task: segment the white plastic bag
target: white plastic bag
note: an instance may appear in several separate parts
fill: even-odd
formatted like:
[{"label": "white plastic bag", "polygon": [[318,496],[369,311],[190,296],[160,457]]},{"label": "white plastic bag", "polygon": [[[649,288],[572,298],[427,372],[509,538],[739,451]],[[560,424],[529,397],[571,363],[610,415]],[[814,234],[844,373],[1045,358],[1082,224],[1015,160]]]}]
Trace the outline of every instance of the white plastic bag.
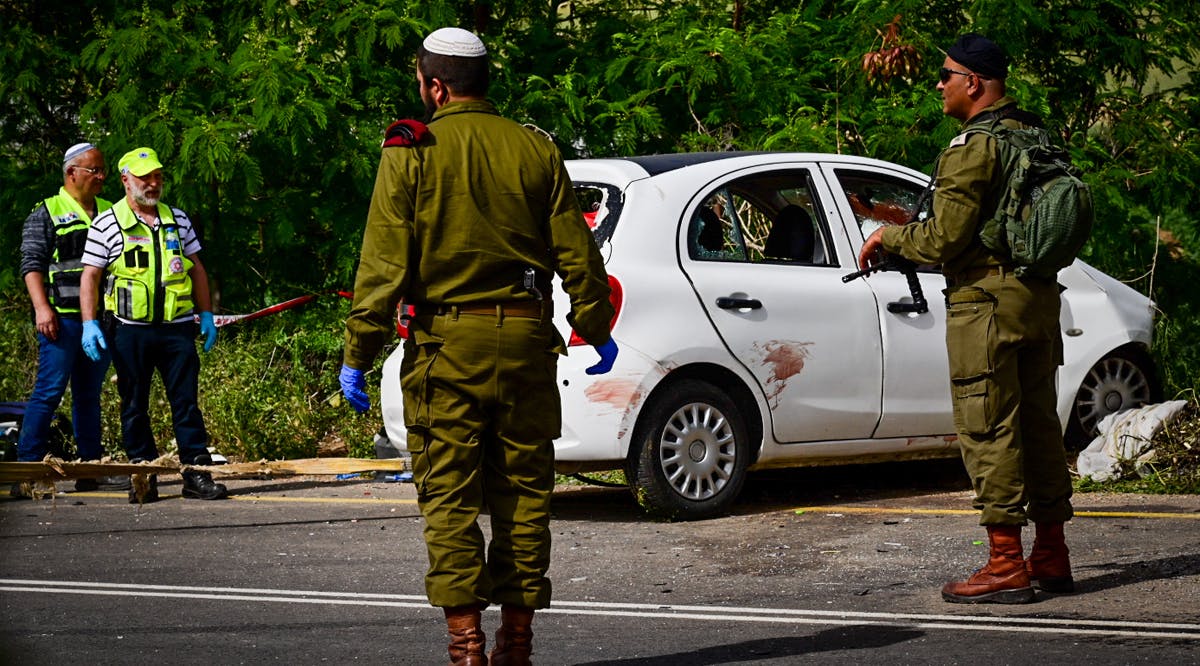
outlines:
[{"label": "white plastic bag", "polygon": [[1176,400],[1123,411],[1108,415],[1098,423],[1099,435],[1078,455],[1077,468],[1080,476],[1097,481],[1106,481],[1117,477],[1122,463],[1136,460],[1136,467],[1140,468],[1153,457],[1152,439],[1164,426],[1173,422],[1187,404],[1186,400]]}]

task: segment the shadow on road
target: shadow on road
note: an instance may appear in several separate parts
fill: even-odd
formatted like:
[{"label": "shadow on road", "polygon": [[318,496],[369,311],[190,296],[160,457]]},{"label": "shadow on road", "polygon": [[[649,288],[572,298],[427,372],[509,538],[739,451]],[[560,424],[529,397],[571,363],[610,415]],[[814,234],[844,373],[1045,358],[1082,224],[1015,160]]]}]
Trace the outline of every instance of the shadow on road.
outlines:
[{"label": "shadow on road", "polygon": [[970,489],[970,484],[959,459],[930,460],[772,470],[766,470],[750,474],[742,494],[738,509],[758,509],[764,505],[768,507],[883,500]]},{"label": "shadow on road", "polygon": [[[970,486],[960,459],[947,459],[852,465],[763,470],[751,473],[733,510],[735,515],[751,515],[811,504],[867,502],[945,492],[969,490]],[[648,519],[641,512],[628,488],[574,487],[554,493],[553,510],[555,519],[622,522]]]},{"label": "shadow on road", "polygon": [[[307,477],[283,480],[275,478],[253,478],[249,480],[261,481],[262,485],[231,487],[229,491],[230,496],[243,495],[262,495],[291,492],[314,489],[324,489],[360,486],[371,482],[367,477],[351,479],[336,479],[326,476],[317,478]],[[222,482],[222,478],[214,478],[215,481]]]},{"label": "shadow on road", "polygon": [[[1112,562],[1073,568],[1075,577],[1077,593],[1093,593],[1121,587],[1132,583],[1200,575],[1200,554],[1187,554],[1153,560],[1125,563]],[[1087,571],[1104,570],[1108,572],[1095,577],[1085,577]]]},{"label": "shadow on road", "polygon": [[580,666],[632,666],[668,664],[680,666],[702,666],[739,663],[750,663],[763,660],[818,654],[824,652],[874,649],[922,638],[926,633],[910,629],[882,626],[845,627],[825,630],[810,636],[784,636],[776,638],[761,639],[699,649],[691,651],[632,658],[586,662]]},{"label": "shadow on road", "polygon": [[265,528],[286,527],[297,527],[317,525],[330,525],[338,523],[361,523],[376,522],[385,523],[420,518],[419,512],[414,508],[411,514],[380,516],[350,516],[338,518],[324,517],[307,520],[287,520],[240,522],[222,521],[211,524],[185,524],[162,526],[140,525],[128,528],[115,528],[106,527],[94,530],[63,531],[48,533],[44,531],[24,533],[12,533],[0,534],[0,543],[24,539],[40,539],[50,536],[58,537],[69,536],[140,534],[198,532],[212,530],[222,531],[247,529],[254,530]]}]

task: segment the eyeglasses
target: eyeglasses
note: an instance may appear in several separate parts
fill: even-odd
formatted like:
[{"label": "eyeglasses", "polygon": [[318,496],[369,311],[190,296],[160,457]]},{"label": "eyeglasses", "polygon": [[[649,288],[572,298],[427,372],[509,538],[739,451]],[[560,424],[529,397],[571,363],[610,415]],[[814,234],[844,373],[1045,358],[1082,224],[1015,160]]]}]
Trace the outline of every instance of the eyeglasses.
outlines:
[{"label": "eyeglasses", "polygon": [[947,83],[952,75],[971,76],[973,72],[967,72],[954,70],[944,67],[939,70],[939,81],[944,84]]},{"label": "eyeglasses", "polygon": [[94,176],[101,176],[106,175],[107,171],[105,167],[89,167],[77,165],[74,165],[73,168],[84,170],[88,172]]}]

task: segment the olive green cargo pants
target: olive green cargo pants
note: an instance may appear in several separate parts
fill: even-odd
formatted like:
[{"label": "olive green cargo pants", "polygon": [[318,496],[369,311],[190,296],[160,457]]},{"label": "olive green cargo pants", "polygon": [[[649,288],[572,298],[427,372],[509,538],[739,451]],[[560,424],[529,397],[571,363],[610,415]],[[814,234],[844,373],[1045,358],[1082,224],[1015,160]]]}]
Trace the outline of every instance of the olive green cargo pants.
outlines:
[{"label": "olive green cargo pants", "polygon": [[[520,605],[537,609],[549,607],[552,586],[546,575],[550,560],[549,506],[554,483],[553,441],[561,432],[561,406],[556,382],[557,350],[563,348],[561,338],[549,321],[523,317],[450,313],[418,316],[412,322],[401,369],[405,418],[419,505],[425,520],[424,534],[430,563],[425,585],[430,603],[441,608],[491,603]],[[485,509],[490,515],[492,538],[485,551],[485,538],[477,520]]]},{"label": "olive green cargo pants", "polygon": [[974,507],[981,511],[981,526],[1025,525],[1029,519],[1035,522],[1064,522],[1073,516],[1070,498],[1072,491],[1056,404],[1055,374],[1062,361],[1062,340],[1059,326],[1060,298],[1058,286],[1054,280],[1022,279],[1008,271],[947,288],[946,332],[955,422],[964,463],[975,493]]}]

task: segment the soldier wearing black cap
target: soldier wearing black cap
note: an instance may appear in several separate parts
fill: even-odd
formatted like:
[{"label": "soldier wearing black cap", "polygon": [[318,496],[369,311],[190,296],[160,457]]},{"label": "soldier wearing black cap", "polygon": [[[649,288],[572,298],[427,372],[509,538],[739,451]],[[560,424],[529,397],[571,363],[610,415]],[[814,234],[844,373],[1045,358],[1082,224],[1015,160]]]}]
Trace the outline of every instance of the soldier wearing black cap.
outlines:
[{"label": "soldier wearing black cap", "polygon": [[[941,595],[951,603],[1026,603],[1034,599],[1033,583],[1050,592],[1073,592],[1073,581],[1062,526],[1073,516],[1070,481],[1056,405],[1055,373],[1062,360],[1059,289],[1055,280],[1014,274],[1008,258],[986,250],[979,238],[980,225],[993,216],[1007,179],[996,137],[974,130],[997,121],[1010,129],[1041,125],[1036,117],[1017,108],[1016,102],[1005,93],[1008,58],[996,43],[978,34],[965,34],[948,49],[937,88],[942,93],[944,113],[963,122],[965,127],[938,159],[934,179],[933,214],[924,221],[877,230],[864,243],[858,259],[862,268],[878,260],[881,249],[925,264],[940,264],[947,281],[947,341],[955,422],[964,464],[973,484],[976,507],[989,534],[990,561],[965,581],[947,583]],[[1028,560],[1022,558],[1021,529],[1030,519],[1036,524],[1036,538]]]}]

